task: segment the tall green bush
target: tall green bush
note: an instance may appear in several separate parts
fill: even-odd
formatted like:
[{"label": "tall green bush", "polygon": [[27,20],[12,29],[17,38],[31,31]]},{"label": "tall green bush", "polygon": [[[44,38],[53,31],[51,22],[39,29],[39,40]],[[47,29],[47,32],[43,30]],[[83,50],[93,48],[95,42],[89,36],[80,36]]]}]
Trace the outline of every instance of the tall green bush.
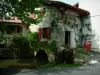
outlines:
[{"label": "tall green bush", "polygon": [[17,51],[17,54],[19,58],[27,58],[32,57],[31,49],[30,48],[29,44],[29,40],[21,35],[16,35],[12,38],[14,39],[12,40],[15,47],[19,48],[19,51]]},{"label": "tall green bush", "polygon": [[28,34],[28,39],[30,40],[34,40],[32,39],[36,40],[40,40],[38,38],[38,32],[33,32],[33,33],[29,31]]},{"label": "tall green bush", "polygon": [[38,36],[38,32],[35,32],[33,33],[29,31],[28,39],[29,41],[29,45],[31,49],[31,50],[35,51],[33,50],[37,51],[39,48],[39,41]]}]

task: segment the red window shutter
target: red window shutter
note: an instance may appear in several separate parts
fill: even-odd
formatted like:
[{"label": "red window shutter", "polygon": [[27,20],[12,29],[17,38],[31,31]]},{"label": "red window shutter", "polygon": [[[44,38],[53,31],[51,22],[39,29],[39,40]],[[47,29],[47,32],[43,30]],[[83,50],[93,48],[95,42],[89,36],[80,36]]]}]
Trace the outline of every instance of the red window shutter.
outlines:
[{"label": "red window shutter", "polygon": [[38,39],[41,39],[41,28],[38,28]]},{"label": "red window shutter", "polygon": [[22,26],[17,26],[17,31],[18,33],[22,32]]},{"label": "red window shutter", "polygon": [[50,40],[50,27],[48,27],[47,30],[47,39]]}]

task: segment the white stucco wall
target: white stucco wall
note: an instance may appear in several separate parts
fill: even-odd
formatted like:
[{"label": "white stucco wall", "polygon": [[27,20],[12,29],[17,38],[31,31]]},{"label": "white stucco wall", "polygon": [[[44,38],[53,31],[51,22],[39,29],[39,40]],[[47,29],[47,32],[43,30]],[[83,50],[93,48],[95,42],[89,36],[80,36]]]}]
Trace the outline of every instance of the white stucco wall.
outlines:
[{"label": "white stucco wall", "polygon": [[[60,31],[60,33],[56,31],[56,28],[54,28],[54,31],[51,31],[51,40],[55,40],[59,43],[57,44],[60,45],[60,46],[65,44],[65,31],[70,31],[70,46],[71,48],[75,48],[76,46],[75,37],[80,38],[76,36],[75,33],[76,31],[78,34],[77,30],[73,29],[69,28],[71,27],[65,26],[64,28],[64,23],[62,22],[63,23],[58,22],[58,27]],[[57,9],[52,7],[48,7],[47,12],[48,10],[47,15],[48,16],[45,16],[41,23],[38,24],[38,27],[33,25],[30,26],[31,31],[34,32],[36,31],[37,33],[38,29],[38,28],[51,27],[51,23],[55,16],[59,16],[60,14],[60,13]],[[71,10],[68,10],[66,11],[64,16],[68,15],[69,14],[75,17],[76,18],[76,22],[78,25],[78,30],[80,28],[81,24],[80,18],[76,16],[79,16],[79,14]],[[56,12],[55,13],[55,15],[51,15],[51,12],[50,11]]]},{"label": "white stucco wall", "polygon": [[[38,32],[38,28],[51,27],[51,23],[55,16],[58,16],[59,12],[58,11],[55,7],[45,7],[47,12],[46,11],[46,16],[44,16],[43,20],[39,23],[37,25],[33,24],[30,24],[32,25],[28,28],[33,32]],[[51,15],[51,12],[54,12],[52,13],[56,12],[56,14],[55,15]]]},{"label": "white stucco wall", "polygon": [[92,39],[92,49],[93,51],[97,51],[100,52],[100,27],[99,29],[100,23],[100,9],[99,11],[100,7],[100,0],[79,0],[79,7],[87,10],[90,12],[91,20],[92,30],[92,34],[96,36],[93,36]]},{"label": "white stucco wall", "polygon": [[[51,27],[51,23],[54,18],[55,17],[59,15],[59,12],[55,7],[51,6],[53,7],[45,6],[46,10],[46,15],[43,19],[42,22],[41,22],[37,25],[39,25],[39,28],[50,27]],[[55,15],[53,15],[54,12]]]},{"label": "white stucco wall", "polygon": [[33,32],[38,32],[38,30],[39,26],[34,24],[31,24],[29,27],[30,31]]},{"label": "white stucco wall", "polygon": [[[79,39],[77,38],[80,38],[74,33],[78,33],[79,32],[75,29],[73,29],[69,27],[67,26],[69,25],[65,26],[65,31],[70,31],[70,46],[71,48],[75,48],[76,47],[76,43],[75,38]],[[65,13],[65,16],[70,14],[71,15],[74,17],[75,17],[76,21],[76,24],[78,24],[78,30],[81,26],[81,21],[79,17],[78,18],[79,14],[71,10],[67,10]],[[73,19],[71,22],[72,25],[73,21]],[[64,39],[65,39],[65,38],[64,37]]]}]

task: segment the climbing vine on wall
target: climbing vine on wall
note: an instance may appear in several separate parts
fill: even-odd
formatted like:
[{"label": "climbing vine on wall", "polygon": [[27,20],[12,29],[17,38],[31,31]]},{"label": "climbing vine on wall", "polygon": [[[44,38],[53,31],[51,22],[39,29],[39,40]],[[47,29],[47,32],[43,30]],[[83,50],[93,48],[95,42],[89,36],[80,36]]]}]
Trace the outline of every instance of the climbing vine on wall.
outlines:
[{"label": "climbing vine on wall", "polygon": [[[64,24],[64,30],[66,26],[70,27],[71,29],[75,30],[75,39],[77,46],[81,46],[82,48],[82,44],[83,40],[90,40],[92,36],[92,34],[88,33],[84,34],[83,31],[84,28],[87,28],[87,33],[89,30],[89,32],[93,31],[91,29],[91,24],[85,23],[84,24],[84,19],[89,19],[89,17],[81,16],[83,17],[77,16],[75,16],[70,14],[66,14],[62,19],[62,23]],[[62,30],[58,27],[59,21],[59,15],[56,17],[53,16],[54,18],[52,22],[51,23],[51,24],[52,29],[55,25],[56,27],[55,28],[60,35],[60,33]],[[80,18],[81,20],[81,24],[80,26],[79,22],[77,18]],[[52,14],[55,15],[55,13]]]},{"label": "climbing vine on wall", "polygon": [[60,38],[59,41],[63,41],[62,35],[63,29],[61,25],[59,25],[59,18],[60,20],[59,14],[61,14],[57,11],[55,12],[51,12],[51,14],[53,18],[52,22],[51,23],[51,28],[53,33],[55,31],[56,32],[56,36]]},{"label": "climbing vine on wall", "polygon": [[[88,19],[87,20],[90,18],[85,16],[79,17],[81,16],[74,16],[69,14],[67,15],[66,16],[64,21],[65,25],[69,26],[70,28],[75,30],[75,36],[76,34],[75,39],[77,46],[81,46],[82,48],[82,44],[83,40],[90,40],[92,35],[93,34],[89,33],[88,32],[91,32],[92,31],[90,25],[92,24],[86,23],[85,23],[84,19]],[[84,28],[87,28],[87,32],[87,33],[85,35],[83,31]],[[81,19],[81,23],[80,25],[77,19],[77,18],[80,18]]]}]

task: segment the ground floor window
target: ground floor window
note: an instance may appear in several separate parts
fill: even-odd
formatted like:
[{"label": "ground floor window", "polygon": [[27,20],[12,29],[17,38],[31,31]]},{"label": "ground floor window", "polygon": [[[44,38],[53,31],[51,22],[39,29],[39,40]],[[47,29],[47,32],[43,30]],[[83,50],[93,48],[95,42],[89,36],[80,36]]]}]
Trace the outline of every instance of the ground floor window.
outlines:
[{"label": "ground floor window", "polygon": [[50,39],[50,27],[46,27],[44,28],[39,28],[38,31],[38,35],[39,39]]},{"label": "ground floor window", "polygon": [[10,34],[10,35],[14,33],[18,33],[22,32],[22,26],[21,25],[17,25],[9,24],[9,25],[1,23],[0,26],[0,32],[8,34]]}]

